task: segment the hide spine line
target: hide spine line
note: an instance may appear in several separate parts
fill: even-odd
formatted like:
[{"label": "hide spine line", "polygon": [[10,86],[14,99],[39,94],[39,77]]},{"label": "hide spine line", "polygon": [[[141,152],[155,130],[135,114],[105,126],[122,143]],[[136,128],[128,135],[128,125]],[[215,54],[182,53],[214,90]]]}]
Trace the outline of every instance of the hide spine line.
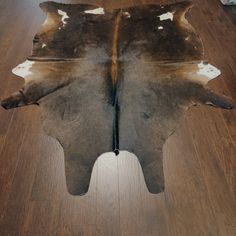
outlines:
[{"label": "hide spine line", "polygon": [[112,54],[111,69],[112,95],[113,99],[112,100],[112,104],[114,108],[113,130],[113,150],[116,155],[120,154],[119,153],[119,113],[120,109],[119,104],[117,93],[118,79],[118,72],[119,66],[118,57],[118,53],[119,33],[121,23],[122,11],[123,10],[119,10],[115,18],[112,45]]}]

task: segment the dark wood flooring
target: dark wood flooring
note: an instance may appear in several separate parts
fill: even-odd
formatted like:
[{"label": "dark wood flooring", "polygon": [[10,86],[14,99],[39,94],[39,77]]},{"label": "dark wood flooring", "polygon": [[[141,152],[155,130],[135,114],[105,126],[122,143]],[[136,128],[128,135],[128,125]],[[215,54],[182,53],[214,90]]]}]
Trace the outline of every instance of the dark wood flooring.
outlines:
[{"label": "dark wood flooring", "polygon": [[[63,157],[63,150],[55,140],[45,135],[42,130],[39,107],[30,107],[7,111],[0,109],[0,236],[8,236],[23,235],[32,236],[151,236],[236,236],[236,109],[232,111],[220,110],[204,106],[193,107],[188,111],[185,119],[178,130],[167,142],[164,148],[164,164],[166,183],[166,192],[158,195],[152,195],[147,192],[140,167],[135,156],[122,153],[118,159],[107,154],[100,157],[94,169],[89,193],[83,197],[72,197],[66,192]],[[209,83],[217,91],[232,97],[236,104],[236,7],[223,7],[218,0],[195,0],[195,6],[188,15],[188,19],[199,33],[205,45],[206,57],[211,63],[221,69],[223,76]],[[45,17],[38,7],[39,0],[0,0],[0,94],[2,98],[19,88],[23,84],[23,80],[13,75],[10,70],[23,61],[30,54],[32,39]],[[108,7],[130,6],[136,3],[145,3],[145,0],[116,0],[98,1],[92,0],[82,2],[93,3]],[[155,2],[175,2],[173,1],[151,1]]]}]

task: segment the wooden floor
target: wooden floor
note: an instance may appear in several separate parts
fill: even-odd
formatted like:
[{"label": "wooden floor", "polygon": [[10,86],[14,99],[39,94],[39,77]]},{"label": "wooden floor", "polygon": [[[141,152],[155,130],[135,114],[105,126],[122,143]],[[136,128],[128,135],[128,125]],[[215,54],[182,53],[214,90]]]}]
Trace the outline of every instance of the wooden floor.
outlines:
[{"label": "wooden floor", "polygon": [[[167,142],[164,149],[164,164],[166,183],[166,192],[158,195],[152,195],[147,192],[140,167],[135,156],[129,155],[124,152],[117,158],[109,153],[100,157],[94,169],[89,193],[83,197],[71,197],[66,191],[64,174],[63,151],[59,144],[53,139],[45,135],[42,130],[39,108],[34,106],[8,111],[0,110],[0,236],[8,236],[23,235],[34,236],[140,236],[236,236],[236,109],[232,111],[220,110],[203,106],[194,107],[188,111],[186,118],[178,130]],[[222,75],[219,79],[211,82],[209,86],[217,91],[232,97],[236,104],[236,7],[223,7],[218,0],[195,0],[195,6],[188,15],[189,20],[199,33],[205,46],[206,58],[214,65],[221,69]],[[23,61],[30,54],[32,39],[38,28],[44,20],[44,14],[38,9],[38,0],[0,0],[0,97],[2,98],[19,88],[23,84],[22,80],[11,74],[11,69]],[[144,0],[83,1],[87,3],[94,3],[108,7],[118,7],[148,2]],[[175,1],[151,1],[153,2],[173,2]]]}]

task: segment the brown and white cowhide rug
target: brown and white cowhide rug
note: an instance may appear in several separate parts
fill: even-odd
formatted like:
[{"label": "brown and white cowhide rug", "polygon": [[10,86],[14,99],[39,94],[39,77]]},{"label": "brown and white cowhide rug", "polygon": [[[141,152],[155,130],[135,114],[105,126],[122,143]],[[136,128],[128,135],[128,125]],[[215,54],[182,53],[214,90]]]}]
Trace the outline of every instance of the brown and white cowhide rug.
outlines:
[{"label": "brown and white cowhide rug", "polygon": [[32,54],[25,62],[13,69],[13,73],[25,79],[24,87],[1,102],[2,106],[7,109],[33,104],[37,104],[42,108],[44,123],[44,128],[47,133],[58,140],[64,149],[65,157],[65,168],[68,191],[74,195],[81,195],[87,193],[93,166],[97,157],[106,152],[114,151],[118,156],[119,150],[126,150],[135,154],[140,162],[148,189],[152,193],[161,193],[164,189],[164,182],[162,149],[166,140],[176,129],[185,112],[190,106],[200,103],[228,109],[234,107],[228,99],[215,93],[205,86],[209,81],[220,75],[220,71],[209,63],[203,60],[203,49],[201,41],[192,27],[185,18],[185,14],[192,5],[189,1],[164,6],[156,5],[141,5],[128,8],[109,11],[100,7],[78,4],[74,5],[51,2],[46,2],[39,5],[48,16],[39,33],[35,36]]}]

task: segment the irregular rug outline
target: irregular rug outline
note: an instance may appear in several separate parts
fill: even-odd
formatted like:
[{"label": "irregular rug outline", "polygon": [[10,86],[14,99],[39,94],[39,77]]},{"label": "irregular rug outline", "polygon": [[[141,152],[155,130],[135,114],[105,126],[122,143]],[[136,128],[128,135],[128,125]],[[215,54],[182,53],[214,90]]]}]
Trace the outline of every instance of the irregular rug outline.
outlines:
[{"label": "irregular rug outline", "polygon": [[185,13],[192,7],[192,3],[188,1],[167,5],[141,5],[109,11],[102,7],[84,4],[64,4],[52,2],[45,2],[40,5],[47,17],[40,30],[34,38],[32,53],[25,62],[13,69],[14,74],[25,79],[25,84],[22,89],[1,101],[1,105],[6,109],[36,104],[40,106],[42,113],[44,130],[49,135],[57,139],[64,148],[66,181],[68,192],[74,195],[84,195],[88,190],[92,171],[95,161],[101,154],[112,151],[118,156],[121,149],[134,153],[137,157],[141,165],[148,190],[152,193],[156,194],[164,191],[164,179],[162,149],[168,137],[174,133],[188,108],[196,104],[204,104],[227,109],[233,108],[233,104],[229,99],[210,90],[206,85],[211,80],[219,76],[221,71],[205,61],[202,41],[185,17]]}]

